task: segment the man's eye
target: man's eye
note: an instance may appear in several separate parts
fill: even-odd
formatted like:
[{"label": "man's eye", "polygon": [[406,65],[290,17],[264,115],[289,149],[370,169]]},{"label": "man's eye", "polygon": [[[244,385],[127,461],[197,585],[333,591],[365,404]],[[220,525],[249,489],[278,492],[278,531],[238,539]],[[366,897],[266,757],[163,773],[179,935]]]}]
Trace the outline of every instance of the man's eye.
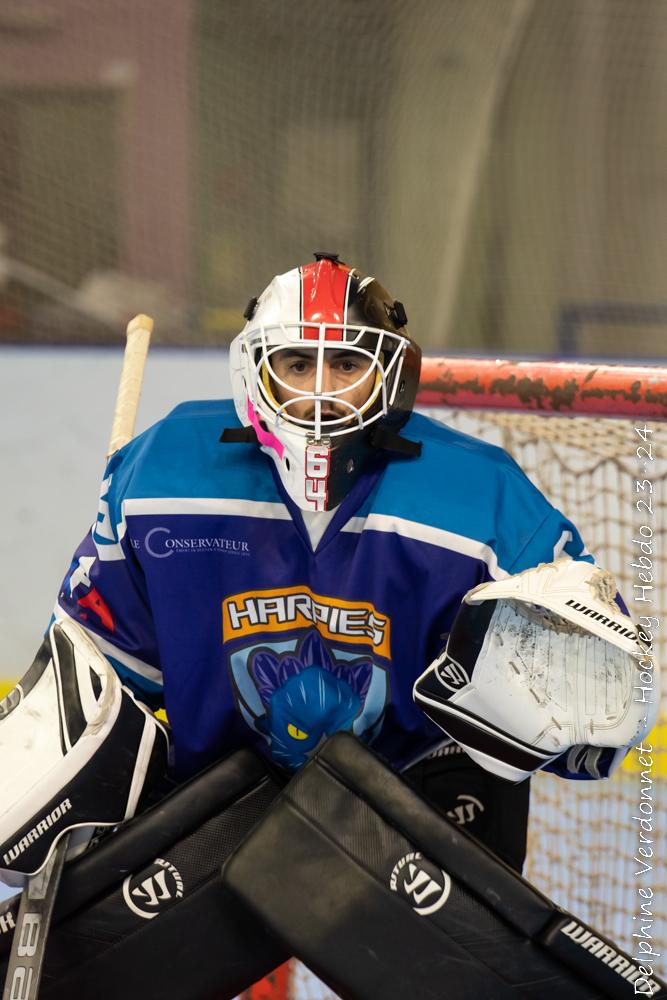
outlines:
[{"label": "man's eye", "polygon": [[340,362],[340,367],[343,372],[348,373],[355,371],[360,367],[357,361],[351,360],[344,360]]},{"label": "man's eye", "polygon": [[290,364],[289,369],[291,373],[298,374],[305,374],[307,366],[305,361],[295,361]]}]

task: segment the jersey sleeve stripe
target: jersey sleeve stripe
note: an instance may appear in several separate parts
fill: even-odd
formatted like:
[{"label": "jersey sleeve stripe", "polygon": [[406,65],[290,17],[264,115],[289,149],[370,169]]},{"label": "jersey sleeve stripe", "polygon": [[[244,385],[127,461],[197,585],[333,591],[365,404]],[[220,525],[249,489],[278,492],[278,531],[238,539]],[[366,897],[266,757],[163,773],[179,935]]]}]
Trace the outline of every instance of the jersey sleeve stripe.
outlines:
[{"label": "jersey sleeve stripe", "polygon": [[471,538],[443,529],[412,521],[393,515],[386,515],[371,513],[366,520],[364,530],[394,533],[404,537],[438,546],[481,561],[485,564],[493,579],[503,579],[510,574],[499,566],[497,555],[490,546]]}]

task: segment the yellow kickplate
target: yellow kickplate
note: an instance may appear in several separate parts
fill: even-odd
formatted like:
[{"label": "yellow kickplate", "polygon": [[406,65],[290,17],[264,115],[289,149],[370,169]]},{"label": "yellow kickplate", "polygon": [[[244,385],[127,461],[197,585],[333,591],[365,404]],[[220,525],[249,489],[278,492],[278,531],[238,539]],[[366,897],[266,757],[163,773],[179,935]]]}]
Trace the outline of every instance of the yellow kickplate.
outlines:
[{"label": "yellow kickplate", "polygon": [[[635,748],[631,749],[622,764],[622,771],[633,775],[649,770],[652,778],[667,778],[667,715],[662,715],[658,722],[641,744],[647,752],[643,754]],[[645,759],[640,761],[640,756]],[[650,768],[648,765],[650,759]]]},{"label": "yellow kickplate", "polygon": [[15,680],[0,678],[0,700],[5,697],[8,692],[15,686],[16,682]]}]

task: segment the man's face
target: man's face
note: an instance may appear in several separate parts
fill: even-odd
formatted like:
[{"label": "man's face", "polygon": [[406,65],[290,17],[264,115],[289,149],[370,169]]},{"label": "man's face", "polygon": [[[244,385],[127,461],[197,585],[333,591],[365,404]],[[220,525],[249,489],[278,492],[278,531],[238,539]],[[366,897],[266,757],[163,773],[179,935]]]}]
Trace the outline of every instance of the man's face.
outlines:
[{"label": "man's face", "polygon": [[[321,419],[325,421],[354,416],[354,412],[340,400],[343,400],[360,411],[368,400],[375,386],[376,367],[372,366],[368,357],[354,351],[327,349],[324,353],[321,386],[322,395],[347,389],[334,399],[327,399],[322,403]],[[271,365],[277,377],[294,389],[303,392],[314,392],[316,387],[317,349],[301,348],[297,349],[283,349],[274,353],[271,358]],[[300,399],[298,393],[272,380],[273,393],[280,404],[295,399],[286,409],[286,415],[306,420],[313,420],[315,416],[315,403],[313,399]]]}]

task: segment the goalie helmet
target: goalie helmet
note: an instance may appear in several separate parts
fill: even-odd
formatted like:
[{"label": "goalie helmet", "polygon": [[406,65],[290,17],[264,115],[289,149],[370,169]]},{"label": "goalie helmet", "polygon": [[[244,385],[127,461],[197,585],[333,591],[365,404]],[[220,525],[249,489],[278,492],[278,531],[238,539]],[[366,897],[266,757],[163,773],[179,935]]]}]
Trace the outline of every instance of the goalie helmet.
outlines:
[{"label": "goalie helmet", "polygon": [[[335,254],[315,253],[316,261],[275,277],[258,299],[252,299],[245,313],[247,324],[230,346],[231,385],[238,418],[244,427],[252,429],[262,450],[274,460],[284,487],[296,504],[304,510],[324,511],[336,507],[350,490],[377,447],[418,453],[419,448],[397,438],[412,409],[419,381],[421,351],[407,333],[405,309],[373,278],[341,262]],[[289,352],[297,367],[311,372],[305,380],[277,370],[282,352]],[[342,359],[347,377],[332,381],[327,373],[336,359]]]}]

